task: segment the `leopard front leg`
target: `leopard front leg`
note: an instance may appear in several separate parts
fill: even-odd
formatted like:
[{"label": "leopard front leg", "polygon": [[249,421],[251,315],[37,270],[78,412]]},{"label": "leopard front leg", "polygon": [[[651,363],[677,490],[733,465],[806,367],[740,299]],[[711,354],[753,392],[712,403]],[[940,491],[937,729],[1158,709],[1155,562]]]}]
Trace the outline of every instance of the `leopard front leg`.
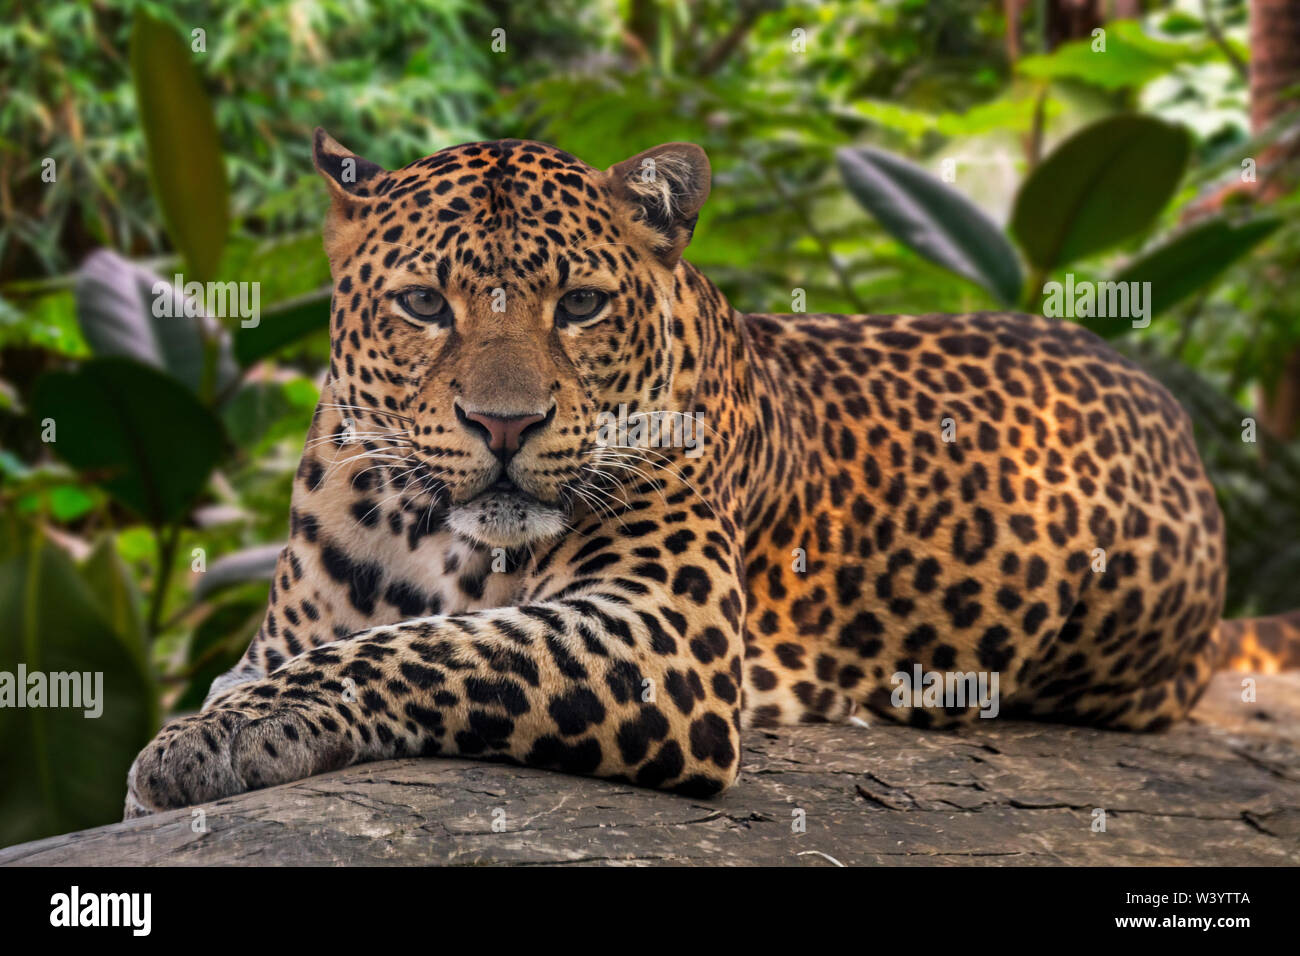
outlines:
[{"label": "leopard front leg", "polygon": [[287,782],[359,762],[411,755],[503,756],[527,765],[619,779],[694,795],[711,795],[735,782],[739,762],[740,597],[731,589],[717,618],[701,605],[690,618],[672,607],[682,599],[638,586],[635,606],[617,587],[589,590],[526,606],[423,619],[371,629],[295,657],[266,678],[238,686],[210,703],[204,713],[170,724],[138,757],[129,774],[128,816],[188,805]]}]

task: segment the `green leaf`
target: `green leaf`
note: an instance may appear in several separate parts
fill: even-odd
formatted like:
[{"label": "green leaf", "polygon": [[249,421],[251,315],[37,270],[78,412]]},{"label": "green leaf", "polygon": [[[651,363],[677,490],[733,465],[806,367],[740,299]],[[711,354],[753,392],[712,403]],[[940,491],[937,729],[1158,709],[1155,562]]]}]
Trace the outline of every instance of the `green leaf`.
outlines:
[{"label": "green leaf", "polygon": [[36,385],[33,404],[36,420],[53,419],[55,426],[54,452],[156,527],[181,517],[205,485],[225,446],[221,423],[182,384],[152,368],[124,358],[91,359],[76,370],[48,372]]},{"label": "green leaf", "polygon": [[282,347],[298,340],[313,332],[327,330],[329,326],[331,287],[326,287],[287,301],[274,308],[263,311],[257,326],[250,328],[239,328],[235,335],[235,355],[240,365],[245,368],[270,355]]},{"label": "green leaf", "polygon": [[879,100],[863,100],[852,105],[849,110],[852,115],[860,116],[888,129],[900,132],[915,140],[937,128],[939,119],[936,114],[903,106],[896,103]]},{"label": "green leaf", "polygon": [[1114,279],[1121,282],[1151,282],[1150,312],[1152,316],[1165,311],[1189,295],[1208,286],[1234,262],[1245,255],[1281,225],[1282,220],[1276,217],[1260,218],[1235,224],[1220,216],[1194,225],[1173,239],[1129,262]]},{"label": "green leaf", "polygon": [[1015,251],[1003,232],[970,201],[921,168],[888,152],[868,147],[845,148],[836,152],[840,170],[849,191],[892,235],[925,258],[979,284],[1005,304],[1012,304],[1020,297],[1022,277]]},{"label": "green leaf", "polygon": [[1144,116],[1121,115],[1094,122],[1071,136],[1046,157],[1022,184],[1015,199],[1010,227],[1030,262],[1044,273],[1106,248],[1147,228],[1176,191],[1187,161],[1190,143],[1183,129]]},{"label": "green leaf", "polygon": [[1177,64],[1203,62],[1216,56],[1215,50],[1208,44],[1169,43],[1147,36],[1136,21],[1118,21],[1106,26],[1104,51],[1093,51],[1094,39],[1089,37],[1064,44],[1052,53],[1025,57],[1015,66],[1022,75],[1042,79],[1075,78],[1109,90],[1115,90],[1142,85],[1166,73]]},{"label": "green leaf", "polygon": [[[76,316],[86,341],[97,356],[126,356],[164,370],[197,393],[202,385],[205,357],[205,336],[214,340],[217,351],[216,384],[218,392],[228,387],[239,376],[231,345],[229,332],[213,319],[203,316],[184,316],[185,299],[170,281],[110,251],[100,250],[90,255],[76,274]],[[154,303],[158,296],[167,296],[170,314],[155,315]]]},{"label": "green leaf", "polygon": [[[91,674],[90,688],[100,674],[100,699],[91,707],[39,707],[0,706],[0,846],[114,822],[121,818],[127,769],[155,728],[150,706],[156,692],[147,673],[100,614],[95,600],[65,553],[44,542],[0,564],[0,671],[16,677],[20,663],[30,674]],[[86,710],[101,712],[99,717],[86,717]]]},{"label": "green leaf", "polygon": [[128,648],[137,658],[142,668],[147,668],[147,641],[143,611],[144,603],[134,575],[120,555],[114,535],[106,534],[101,537],[81,567],[81,574],[89,591],[96,601],[101,615]]},{"label": "green leaf", "polygon": [[[34,298],[24,303],[21,309],[0,295],[0,346],[27,346],[45,349],[57,354],[74,358],[83,357],[88,354],[87,346],[77,328],[72,292],[61,287],[57,292],[43,294],[33,289]],[[6,281],[6,290],[22,296],[24,281]],[[0,227],[1,240],[4,227]]]},{"label": "green leaf", "polygon": [[36,514],[47,510],[54,519],[62,523],[73,522],[95,508],[96,500],[85,488],[77,484],[64,484],[38,488],[21,496],[17,501],[17,509],[25,514]]},{"label": "green leaf", "polygon": [[1061,104],[1052,98],[1040,104],[1036,95],[1028,95],[1023,91],[1013,91],[1004,96],[989,100],[958,112],[932,113],[902,106],[887,101],[869,100],[858,101],[846,110],[849,115],[867,119],[883,127],[903,133],[914,141],[929,133],[936,132],[946,137],[968,137],[993,132],[1023,132],[1032,128],[1041,109],[1045,119],[1051,119],[1061,112]]},{"label": "green leaf", "polygon": [[130,44],[131,71],[136,100],[146,142],[152,183],[170,238],[200,282],[215,277],[229,228],[229,197],[220,141],[213,111],[185,42],[174,28],[136,6]]}]

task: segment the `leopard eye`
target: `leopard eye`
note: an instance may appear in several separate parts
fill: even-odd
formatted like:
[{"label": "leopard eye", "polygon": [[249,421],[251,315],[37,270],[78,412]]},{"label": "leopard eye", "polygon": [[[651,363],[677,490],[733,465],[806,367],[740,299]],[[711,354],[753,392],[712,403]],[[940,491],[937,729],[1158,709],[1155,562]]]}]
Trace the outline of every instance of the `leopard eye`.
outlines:
[{"label": "leopard eye", "polygon": [[395,297],[396,302],[413,320],[427,322],[441,318],[448,310],[447,302],[441,294],[434,290],[426,288],[417,288],[402,292]]},{"label": "leopard eye", "polygon": [[561,297],[557,306],[557,322],[561,324],[580,322],[591,319],[597,315],[608,300],[608,294],[594,289],[575,289]]}]

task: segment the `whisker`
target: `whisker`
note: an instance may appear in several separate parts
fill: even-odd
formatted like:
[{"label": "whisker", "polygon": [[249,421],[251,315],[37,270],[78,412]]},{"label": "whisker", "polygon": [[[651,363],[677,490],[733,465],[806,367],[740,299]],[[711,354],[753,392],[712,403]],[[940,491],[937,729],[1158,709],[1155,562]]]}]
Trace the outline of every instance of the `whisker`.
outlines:
[{"label": "whisker", "polygon": [[353,411],[384,416],[407,422],[413,423],[414,419],[386,409],[382,409],[375,406],[363,406],[351,404],[331,403],[321,402],[319,407],[332,408],[347,411]]}]

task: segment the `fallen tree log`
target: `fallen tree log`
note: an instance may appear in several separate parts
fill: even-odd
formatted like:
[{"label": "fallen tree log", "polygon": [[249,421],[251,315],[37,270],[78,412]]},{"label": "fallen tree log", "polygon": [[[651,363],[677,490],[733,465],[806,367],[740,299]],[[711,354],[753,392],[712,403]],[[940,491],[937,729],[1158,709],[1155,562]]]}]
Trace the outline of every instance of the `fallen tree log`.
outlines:
[{"label": "fallen tree log", "polygon": [[202,806],[37,841],[0,851],[0,863],[11,865],[578,864],[1062,864],[1125,865],[1170,864],[1274,865],[1300,863],[1300,674],[1254,676],[1255,701],[1243,701],[1243,675],[1220,674],[1188,721],[1163,734],[1137,735],[993,719],[952,734],[887,725],[815,725],[747,733],[742,781],[720,798],[700,801],[610,782],[499,764],[454,759],[400,760],[367,764]]}]

